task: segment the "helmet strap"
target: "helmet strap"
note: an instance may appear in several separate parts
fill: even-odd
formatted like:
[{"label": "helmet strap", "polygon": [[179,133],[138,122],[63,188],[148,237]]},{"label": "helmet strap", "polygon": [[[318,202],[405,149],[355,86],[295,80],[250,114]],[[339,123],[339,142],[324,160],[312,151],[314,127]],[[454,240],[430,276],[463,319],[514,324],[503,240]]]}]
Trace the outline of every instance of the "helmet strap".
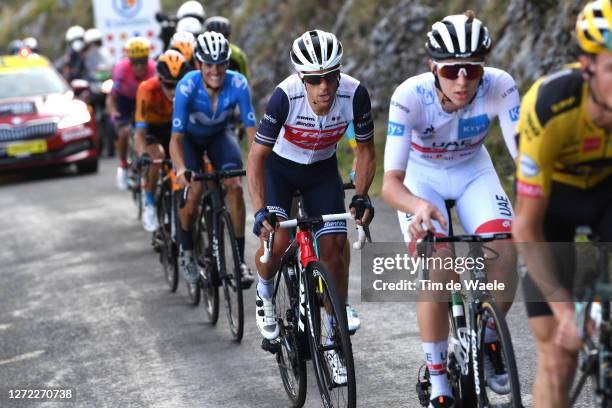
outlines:
[{"label": "helmet strap", "polygon": [[[434,75],[435,81],[435,86],[440,92],[443,96],[442,100],[441,101],[441,105],[443,106],[448,102],[452,103],[452,101],[444,92],[441,87],[438,74],[432,70],[432,74]],[[473,96],[468,103],[468,105],[472,103],[476,97],[478,93],[479,92],[475,92]],[[478,88],[482,85],[483,81],[483,77],[481,77],[477,88]]]}]

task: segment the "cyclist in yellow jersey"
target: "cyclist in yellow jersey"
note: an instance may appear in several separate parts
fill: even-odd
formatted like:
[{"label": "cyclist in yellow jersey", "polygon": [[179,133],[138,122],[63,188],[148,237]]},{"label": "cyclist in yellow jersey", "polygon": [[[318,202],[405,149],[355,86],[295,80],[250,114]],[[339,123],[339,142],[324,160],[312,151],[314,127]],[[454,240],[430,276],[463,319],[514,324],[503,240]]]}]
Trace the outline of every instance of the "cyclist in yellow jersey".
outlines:
[{"label": "cyclist in yellow jersey", "polygon": [[[250,74],[247,62],[247,58],[245,53],[235,44],[230,42],[230,47],[232,52],[229,65],[229,69],[240,72],[249,80]],[[207,19],[204,24],[206,31],[214,31],[223,34],[226,39],[230,41],[231,31],[231,23],[227,18],[220,16],[214,16]]]},{"label": "cyclist in yellow jersey", "polygon": [[538,365],[533,395],[536,407],[569,407],[568,393],[573,379],[580,344],[572,299],[573,271],[575,264],[575,251],[547,245],[524,245],[531,242],[573,242],[576,226],[587,225],[605,242],[612,242],[612,35],[612,4],[610,0],[590,1],[578,17],[576,25],[576,36],[583,52],[577,64],[538,80],[523,98],[518,127],[519,136],[518,195],[512,233],[529,271],[523,283],[527,300],[540,299],[544,301],[527,303],[529,321],[536,339],[538,354]]}]

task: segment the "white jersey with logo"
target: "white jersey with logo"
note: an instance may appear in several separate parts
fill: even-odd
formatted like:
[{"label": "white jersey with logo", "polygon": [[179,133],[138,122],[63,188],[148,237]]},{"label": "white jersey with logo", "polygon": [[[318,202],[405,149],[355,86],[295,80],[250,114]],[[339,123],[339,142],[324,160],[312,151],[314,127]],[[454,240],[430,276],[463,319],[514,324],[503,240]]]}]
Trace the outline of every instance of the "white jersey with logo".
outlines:
[{"label": "white jersey with logo", "polygon": [[499,118],[501,128],[508,150],[514,159],[518,153],[515,138],[515,129],[518,122],[520,101],[517,85],[511,76],[504,71],[495,68],[485,67],[482,82],[473,101],[466,107],[450,113],[444,111],[436,94],[435,80],[432,73],[425,73],[408,79],[398,86],[391,98],[384,164],[385,170],[406,170],[408,159],[433,167],[449,167],[475,156],[480,149],[484,149],[483,143],[495,117]]},{"label": "white jersey with logo", "polygon": [[[411,193],[434,204],[446,216],[445,200],[456,200],[456,210],[464,230],[467,234],[510,231],[513,211],[510,201],[504,191],[483,143],[495,117],[499,118],[503,135],[508,149],[514,159],[517,154],[515,129],[518,119],[520,100],[517,86],[510,75],[499,69],[485,68],[483,79],[473,101],[464,108],[452,113],[444,112],[436,93],[434,74],[428,73],[409,78],[396,89],[391,100],[384,162],[385,171],[400,170],[405,172],[404,184]],[[409,241],[408,227],[413,215],[398,210],[398,217],[405,242]],[[448,235],[448,230],[442,228],[438,221],[433,221],[437,233]]]},{"label": "white jersey with logo", "polygon": [[373,137],[373,125],[370,99],[366,88],[349,75],[341,74],[335,99],[329,112],[323,116],[315,114],[307,99],[306,89],[298,74],[293,74],[279,84],[269,101],[255,139],[257,143],[271,147],[275,153],[284,158],[302,164],[309,164],[330,158],[335,154],[336,145],[345,132],[349,123],[353,120],[356,141],[362,143],[369,142]]}]

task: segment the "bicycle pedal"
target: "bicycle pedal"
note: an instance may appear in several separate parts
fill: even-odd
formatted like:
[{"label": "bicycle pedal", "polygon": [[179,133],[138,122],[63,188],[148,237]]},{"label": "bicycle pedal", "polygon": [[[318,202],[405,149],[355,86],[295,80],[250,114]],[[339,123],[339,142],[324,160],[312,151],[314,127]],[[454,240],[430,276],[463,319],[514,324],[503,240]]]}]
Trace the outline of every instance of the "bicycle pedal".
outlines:
[{"label": "bicycle pedal", "polygon": [[281,348],[280,344],[278,341],[274,340],[269,340],[264,338],[261,345],[262,349],[271,353],[275,355],[279,353]]},{"label": "bicycle pedal", "polygon": [[[425,375],[421,378],[418,376],[416,385],[415,386],[417,395],[419,399],[420,404],[424,407],[428,407],[430,402],[430,393],[431,383],[429,379],[428,371],[425,371]],[[422,372],[420,368],[419,373]]]}]

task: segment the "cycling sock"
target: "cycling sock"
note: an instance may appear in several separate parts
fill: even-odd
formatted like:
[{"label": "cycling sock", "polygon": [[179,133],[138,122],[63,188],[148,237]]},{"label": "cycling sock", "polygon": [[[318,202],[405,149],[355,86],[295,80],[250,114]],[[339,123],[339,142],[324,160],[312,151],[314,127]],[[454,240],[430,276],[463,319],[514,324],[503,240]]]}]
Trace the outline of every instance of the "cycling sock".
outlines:
[{"label": "cycling sock", "polygon": [[150,206],[148,205],[153,205],[155,200],[154,201],[154,196],[152,192],[146,191],[144,193],[144,199],[145,205]]},{"label": "cycling sock", "polygon": [[331,338],[333,333],[333,329],[334,323],[335,321],[333,316],[327,313],[325,313],[324,318],[324,325],[326,332],[326,345],[330,344],[332,342]]},{"label": "cycling sock", "polygon": [[261,298],[270,299],[273,297],[274,291],[274,278],[268,279],[264,279],[259,275],[257,286],[257,292]]},{"label": "cycling sock", "polygon": [[238,245],[240,260],[242,262],[244,262],[244,257],[245,241],[245,237],[236,237],[236,240]]},{"label": "cycling sock", "polygon": [[485,344],[489,344],[498,341],[498,337],[494,320],[492,318],[488,318],[487,322],[486,323],[484,340]]},{"label": "cycling sock", "polygon": [[185,231],[182,226],[180,222],[178,222],[178,235],[179,243],[182,249],[191,251],[193,249],[194,243],[193,245],[193,240],[192,231]]},{"label": "cycling sock", "polygon": [[119,163],[119,167],[123,169],[127,169],[128,167],[128,163],[126,158],[120,158]]},{"label": "cycling sock", "polygon": [[433,399],[439,396],[454,396],[449,385],[447,371],[447,361],[448,341],[444,340],[445,341],[431,342],[423,342],[422,347],[425,354],[426,364],[429,371],[431,384],[431,393],[430,398]]}]

